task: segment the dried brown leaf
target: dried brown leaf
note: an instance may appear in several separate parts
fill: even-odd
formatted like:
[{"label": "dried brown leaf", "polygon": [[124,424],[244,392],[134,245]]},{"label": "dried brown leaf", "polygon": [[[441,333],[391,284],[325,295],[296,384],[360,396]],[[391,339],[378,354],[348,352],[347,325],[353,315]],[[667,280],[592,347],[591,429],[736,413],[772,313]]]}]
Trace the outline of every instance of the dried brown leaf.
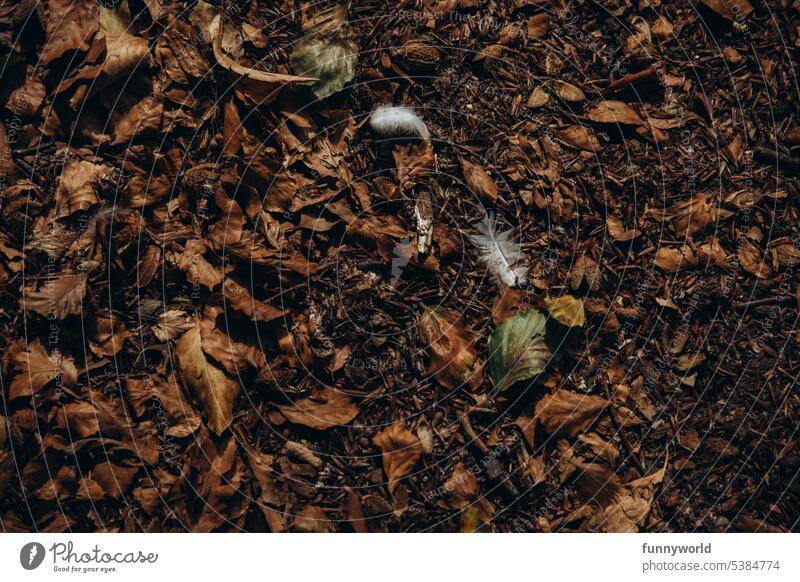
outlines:
[{"label": "dried brown leaf", "polygon": [[535,416],[547,433],[556,436],[574,437],[588,428],[600,415],[609,403],[606,399],[592,395],[580,394],[562,389],[554,393],[544,396],[536,405]]},{"label": "dried brown leaf", "polygon": [[428,348],[430,363],[427,373],[435,378],[439,384],[448,389],[452,389],[465,383],[473,388],[478,386],[482,380],[481,367],[477,360],[477,353],[474,334],[464,325],[457,313],[443,308],[432,308],[425,311],[420,318],[420,339]]},{"label": "dried brown leaf", "polygon": [[240,390],[239,383],[227,376],[224,372],[208,361],[203,351],[199,324],[186,332],[176,344],[176,352],[182,375],[184,380],[202,405],[209,428],[219,436],[232,423],[234,404]]},{"label": "dried brown leaf", "polygon": [[373,436],[373,442],[382,451],[383,468],[388,480],[388,487],[391,494],[395,491],[401,479],[410,473],[422,454],[422,444],[416,436],[406,429],[402,421],[398,421]]},{"label": "dried brown leaf", "polygon": [[354,419],[359,410],[351,398],[340,391],[332,388],[326,388],[308,398],[303,399],[286,406],[280,406],[281,413],[291,422],[320,430],[324,430],[336,426],[345,425]]}]

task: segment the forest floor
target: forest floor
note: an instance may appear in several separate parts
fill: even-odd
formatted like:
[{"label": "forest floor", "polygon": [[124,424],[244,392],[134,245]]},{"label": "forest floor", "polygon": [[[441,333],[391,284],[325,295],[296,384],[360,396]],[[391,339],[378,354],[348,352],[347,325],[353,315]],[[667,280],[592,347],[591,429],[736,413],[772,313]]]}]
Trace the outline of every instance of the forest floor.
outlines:
[{"label": "forest floor", "polygon": [[[543,532],[576,531],[797,531],[800,526],[799,404],[800,160],[799,90],[800,3],[787,0],[610,0],[359,0],[341,6],[297,0],[1,2],[0,7],[0,347],[0,531],[19,531],[449,531]],[[488,214],[508,237],[512,266],[483,261],[473,237]],[[412,126],[388,136],[369,117],[384,104],[408,106]]]}]

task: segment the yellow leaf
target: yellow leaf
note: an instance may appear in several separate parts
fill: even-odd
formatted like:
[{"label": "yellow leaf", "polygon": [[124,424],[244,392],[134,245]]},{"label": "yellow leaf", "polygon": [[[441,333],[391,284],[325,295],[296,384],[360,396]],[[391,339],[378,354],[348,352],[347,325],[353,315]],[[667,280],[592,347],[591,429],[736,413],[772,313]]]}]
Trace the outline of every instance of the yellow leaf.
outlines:
[{"label": "yellow leaf", "polygon": [[475,533],[480,531],[487,532],[491,531],[490,528],[486,527],[489,522],[489,518],[478,505],[474,505],[464,509],[461,513],[461,533]]},{"label": "yellow leaf", "polygon": [[569,327],[582,327],[585,323],[585,317],[584,304],[582,300],[570,295],[565,295],[555,298],[545,298],[545,305],[552,316],[559,322]]}]

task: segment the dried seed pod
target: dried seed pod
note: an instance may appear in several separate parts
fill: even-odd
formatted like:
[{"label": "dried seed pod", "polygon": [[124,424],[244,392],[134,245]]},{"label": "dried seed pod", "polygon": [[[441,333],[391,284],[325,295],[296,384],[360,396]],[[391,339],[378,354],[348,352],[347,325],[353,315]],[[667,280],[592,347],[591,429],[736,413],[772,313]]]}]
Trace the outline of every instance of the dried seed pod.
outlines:
[{"label": "dried seed pod", "polygon": [[396,50],[395,53],[403,59],[405,64],[412,70],[422,71],[432,69],[441,58],[441,54],[439,50],[432,46],[418,42],[410,42]]}]

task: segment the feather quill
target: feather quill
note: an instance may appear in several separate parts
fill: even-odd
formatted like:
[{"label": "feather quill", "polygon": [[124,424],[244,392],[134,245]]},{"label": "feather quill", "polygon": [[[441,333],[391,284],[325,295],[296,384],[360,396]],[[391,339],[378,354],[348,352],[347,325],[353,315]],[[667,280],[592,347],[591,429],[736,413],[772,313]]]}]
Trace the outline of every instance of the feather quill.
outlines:
[{"label": "feather quill", "polygon": [[488,214],[482,221],[476,225],[479,234],[468,236],[480,253],[480,258],[496,282],[505,284],[510,287],[523,285],[527,282],[528,268],[522,261],[522,250],[521,245],[515,238],[513,228],[503,232],[498,231],[494,214]]},{"label": "feather quill", "polygon": [[414,112],[411,108],[406,107],[384,106],[379,106],[372,114],[370,118],[370,126],[379,134],[391,136],[412,135],[428,140],[430,136],[428,129],[424,122]]}]

